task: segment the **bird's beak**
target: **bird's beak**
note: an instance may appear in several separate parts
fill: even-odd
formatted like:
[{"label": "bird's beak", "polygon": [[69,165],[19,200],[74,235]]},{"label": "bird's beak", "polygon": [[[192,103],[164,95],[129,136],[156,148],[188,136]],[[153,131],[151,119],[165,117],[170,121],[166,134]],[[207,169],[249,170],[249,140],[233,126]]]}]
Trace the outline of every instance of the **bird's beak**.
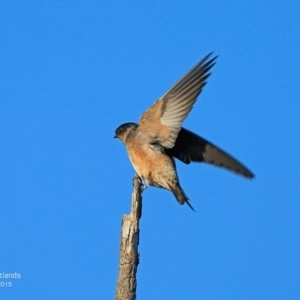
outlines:
[{"label": "bird's beak", "polygon": [[117,138],[116,134],[113,138]]}]

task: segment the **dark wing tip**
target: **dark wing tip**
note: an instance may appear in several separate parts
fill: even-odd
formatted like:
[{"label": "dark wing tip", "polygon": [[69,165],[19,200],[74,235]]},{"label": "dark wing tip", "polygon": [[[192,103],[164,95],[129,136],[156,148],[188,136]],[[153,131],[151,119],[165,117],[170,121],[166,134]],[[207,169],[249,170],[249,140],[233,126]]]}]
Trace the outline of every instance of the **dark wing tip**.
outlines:
[{"label": "dark wing tip", "polygon": [[[213,55],[214,51],[211,52],[204,57],[199,63],[199,64],[205,62],[206,61]],[[214,56],[211,60],[211,61],[215,61],[219,56],[220,55],[218,55]]]},{"label": "dark wing tip", "polygon": [[251,180],[255,178],[255,174],[253,173],[249,170],[248,169],[246,173],[243,173],[244,176]]},{"label": "dark wing tip", "polygon": [[212,74],[208,72],[216,63],[216,59],[219,57],[217,56],[212,57],[214,58],[208,59],[212,56],[213,52],[211,52],[203,58],[186,73],[160,98],[167,98],[173,94],[184,86],[193,78],[196,78],[193,76],[199,77],[200,75],[202,85],[204,86],[204,83],[205,85],[207,78]]}]

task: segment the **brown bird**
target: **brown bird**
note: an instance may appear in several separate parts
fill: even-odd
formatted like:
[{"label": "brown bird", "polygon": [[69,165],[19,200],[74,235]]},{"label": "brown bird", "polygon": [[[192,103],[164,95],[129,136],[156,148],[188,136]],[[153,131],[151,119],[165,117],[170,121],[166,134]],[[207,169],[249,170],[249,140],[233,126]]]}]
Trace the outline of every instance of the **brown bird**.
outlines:
[{"label": "brown bird", "polygon": [[217,57],[209,59],[212,53],[210,53],[199,62],[177,82],[143,114],[138,124],[134,123],[125,123],[118,127],[115,132],[115,138],[119,138],[125,145],[131,162],[138,175],[144,182],[144,188],[150,185],[166,189],[172,192],[180,204],[186,203],[194,210],[180,185],[176,169],[174,158],[178,159],[186,164],[193,162],[203,162],[226,168],[248,178],[253,178],[254,174],[239,162],[219,148],[206,140],[187,130],[182,127],[182,123],[187,116],[210,75],[209,71],[214,66]]}]

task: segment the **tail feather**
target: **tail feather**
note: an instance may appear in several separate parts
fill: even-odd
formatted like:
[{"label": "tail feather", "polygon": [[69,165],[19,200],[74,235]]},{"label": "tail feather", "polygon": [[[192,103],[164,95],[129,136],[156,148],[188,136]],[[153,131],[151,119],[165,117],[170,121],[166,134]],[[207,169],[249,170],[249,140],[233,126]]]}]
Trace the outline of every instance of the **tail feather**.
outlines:
[{"label": "tail feather", "polygon": [[173,188],[171,188],[171,190],[179,203],[180,203],[182,206],[185,202],[194,212],[195,210],[190,203],[188,198],[180,186],[179,185]]}]

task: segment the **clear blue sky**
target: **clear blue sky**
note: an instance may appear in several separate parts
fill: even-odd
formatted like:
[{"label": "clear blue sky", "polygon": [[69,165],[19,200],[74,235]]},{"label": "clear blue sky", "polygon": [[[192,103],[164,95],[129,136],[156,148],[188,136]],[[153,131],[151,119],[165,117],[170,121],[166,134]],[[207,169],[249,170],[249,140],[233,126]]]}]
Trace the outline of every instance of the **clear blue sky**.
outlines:
[{"label": "clear blue sky", "polygon": [[134,172],[123,145],[113,138],[115,128],[125,122],[137,122],[142,113],[194,64],[211,51],[220,56],[209,82],[183,125],[218,145],[246,164],[257,176],[251,181],[216,168],[200,164],[188,165],[177,163],[181,183],[197,212],[178,204],[171,193],[157,188],[149,188],[144,193],[137,295],[142,300],[163,299],[300,299],[300,170],[299,154],[300,106],[299,70],[300,64],[300,1],[97,1],[81,1],[1,1],[0,22],[0,222],[1,226],[0,249],[0,272],[19,272],[22,278],[12,280],[13,287],[0,288],[0,298],[6,300],[113,299],[117,279],[121,220],[122,214],[129,213]]}]

